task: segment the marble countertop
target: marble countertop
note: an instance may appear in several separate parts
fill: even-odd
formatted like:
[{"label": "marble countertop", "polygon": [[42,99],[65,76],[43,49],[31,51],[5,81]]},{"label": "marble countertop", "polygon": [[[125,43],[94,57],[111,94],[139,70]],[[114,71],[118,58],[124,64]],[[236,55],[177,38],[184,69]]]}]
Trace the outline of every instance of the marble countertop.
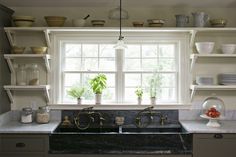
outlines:
[{"label": "marble countertop", "polygon": [[208,121],[200,120],[181,120],[180,122],[182,125],[186,130],[187,131],[191,133],[236,133],[236,121],[229,120],[221,121],[220,122],[221,126],[217,128],[214,128],[206,126],[207,122]]},{"label": "marble countertop", "polygon": [[58,125],[59,125],[60,121],[51,121],[50,123],[44,124],[31,123],[29,124],[23,124],[17,121],[10,121],[10,122],[0,125],[0,133],[6,134],[7,133],[26,133],[41,134],[45,134],[52,133]]}]

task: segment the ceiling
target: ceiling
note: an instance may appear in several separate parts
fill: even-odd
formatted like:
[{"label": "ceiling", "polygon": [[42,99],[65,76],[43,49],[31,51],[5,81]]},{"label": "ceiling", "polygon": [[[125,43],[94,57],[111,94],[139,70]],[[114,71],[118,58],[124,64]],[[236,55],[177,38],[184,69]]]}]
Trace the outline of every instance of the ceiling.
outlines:
[{"label": "ceiling", "polygon": [[[127,7],[192,7],[209,8],[218,7],[231,8],[236,7],[236,0],[123,0],[123,5]],[[105,7],[116,6],[119,4],[119,0],[0,0],[0,4],[10,7],[61,7]]]}]

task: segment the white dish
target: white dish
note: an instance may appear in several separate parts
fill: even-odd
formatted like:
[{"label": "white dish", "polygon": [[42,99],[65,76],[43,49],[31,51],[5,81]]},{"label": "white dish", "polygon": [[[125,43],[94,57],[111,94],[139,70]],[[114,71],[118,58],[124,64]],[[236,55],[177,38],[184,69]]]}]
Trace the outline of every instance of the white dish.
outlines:
[{"label": "white dish", "polygon": [[227,54],[233,54],[234,53],[236,48],[236,44],[222,44],[221,47],[222,53]]},{"label": "white dish", "polygon": [[207,76],[197,76],[196,79],[196,83],[199,85],[213,85],[213,77]]},{"label": "white dish", "polygon": [[208,54],[212,53],[212,52],[214,48],[215,43],[213,42],[196,42],[195,45],[197,50],[199,54]]}]

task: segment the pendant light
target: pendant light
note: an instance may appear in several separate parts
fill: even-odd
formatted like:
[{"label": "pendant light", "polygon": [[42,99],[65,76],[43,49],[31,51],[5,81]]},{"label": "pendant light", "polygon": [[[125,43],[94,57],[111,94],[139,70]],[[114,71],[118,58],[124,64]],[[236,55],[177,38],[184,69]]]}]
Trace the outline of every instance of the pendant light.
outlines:
[{"label": "pendant light", "polygon": [[120,11],[119,14],[120,12],[119,20],[120,24],[119,28],[120,26],[120,30],[119,33],[120,31],[119,37],[117,43],[114,47],[114,48],[118,50],[119,48],[119,50],[123,50],[127,48],[127,44],[126,46],[124,42],[124,37],[122,35],[122,16],[121,18],[122,14],[121,16],[122,10],[122,0],[120,0],[120,8],[119,6]]}]

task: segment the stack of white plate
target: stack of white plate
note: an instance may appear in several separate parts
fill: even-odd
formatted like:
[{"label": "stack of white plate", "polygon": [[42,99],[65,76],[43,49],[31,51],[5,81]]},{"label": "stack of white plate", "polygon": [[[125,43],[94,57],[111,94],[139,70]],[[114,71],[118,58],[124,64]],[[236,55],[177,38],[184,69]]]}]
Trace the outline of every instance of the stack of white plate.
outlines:
[{"label": "stack of white plate", "polygon": [[219,74],[218,77],[219,84],[226,85],[236,85],[236,74]]}]

